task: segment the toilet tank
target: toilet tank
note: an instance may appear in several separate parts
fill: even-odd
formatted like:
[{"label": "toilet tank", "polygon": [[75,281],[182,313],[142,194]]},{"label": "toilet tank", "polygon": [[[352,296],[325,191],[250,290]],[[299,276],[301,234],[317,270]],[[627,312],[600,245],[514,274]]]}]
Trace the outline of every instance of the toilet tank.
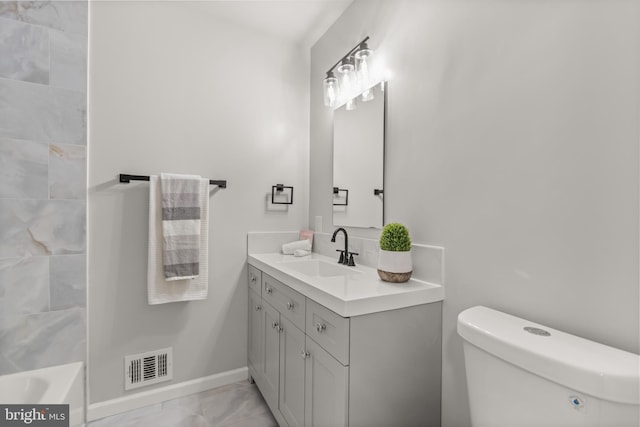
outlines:
[{"label": "toilet tank", "polygon": [[640,423],[640,356],[591,341],[485,307],[479,306],[465,310],[458,315],[457,333],[464,339],[464,353],[471,417],[473,427],[574,427],[638,427]]}]

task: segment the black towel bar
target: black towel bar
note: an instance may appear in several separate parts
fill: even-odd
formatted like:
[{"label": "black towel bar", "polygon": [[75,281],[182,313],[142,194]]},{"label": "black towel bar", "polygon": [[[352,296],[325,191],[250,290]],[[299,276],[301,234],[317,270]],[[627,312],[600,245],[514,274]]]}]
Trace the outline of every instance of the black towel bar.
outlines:
[{"label": "black towel bar", "polygon": [[[141,175],[119,174],[119,183],[130,183],[131,180],[138,181],[149,181],[150,177],[145,175]],[[210,185],[216,185],[220,188],[227,188],[227,180],[209,180]]]}]

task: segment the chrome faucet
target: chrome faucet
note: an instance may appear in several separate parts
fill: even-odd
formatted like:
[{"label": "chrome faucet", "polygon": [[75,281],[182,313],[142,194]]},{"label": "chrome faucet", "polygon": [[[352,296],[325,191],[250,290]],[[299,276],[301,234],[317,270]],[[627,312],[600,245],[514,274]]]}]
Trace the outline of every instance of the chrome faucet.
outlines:
[{"label": "chrome faucet", "polygon": [[332,234],[331,242],[336,242],[336,236],[341,230],[344,234],[345,246],[344,250],[335,250],[341,252],[338,262],[344,265],[351,266],[356,266],[353,257],[355,255],[359,253],[349,252],[348,245],[348,236],[347,232],[344,228],[340,227],[334,231],[333,236]]}]

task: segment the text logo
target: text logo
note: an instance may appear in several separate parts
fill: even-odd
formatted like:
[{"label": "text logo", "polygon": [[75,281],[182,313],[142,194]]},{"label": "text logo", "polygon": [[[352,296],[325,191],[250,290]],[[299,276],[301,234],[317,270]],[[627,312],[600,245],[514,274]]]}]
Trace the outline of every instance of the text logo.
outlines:
[{"label": "text logo", "polygon": [[53,427],[69,427],[69,404],[42,405],[32,405],[28,404],[20,405],[0,405],[0,427],[30,426]]}]

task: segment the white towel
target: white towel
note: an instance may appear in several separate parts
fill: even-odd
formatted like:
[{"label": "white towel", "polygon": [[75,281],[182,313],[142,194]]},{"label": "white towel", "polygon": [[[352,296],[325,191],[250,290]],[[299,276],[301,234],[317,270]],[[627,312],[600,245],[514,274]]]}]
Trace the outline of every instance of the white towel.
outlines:
[{"label": "white towel", "polygon": [[161,190],[158,176],[150,176],[149,216],[148,272],[147,282],[148,294],[148,301],[150,305],[181,301],[206,299],[208,292],[208,238],[209,182],[206,178],[201,180],[200,203],[201,214],[200,227],[200,238],[199,277],[192,279],[169,281],[165,280],[164,276],[162,242],[162,221]]},{"label": "white towel", "polygon": [[284,244],[282,246],[282,254],[289,255],[294,254],[295,250],[300,249],[311,251],[312,247],[311,240],[301,240]]}]

